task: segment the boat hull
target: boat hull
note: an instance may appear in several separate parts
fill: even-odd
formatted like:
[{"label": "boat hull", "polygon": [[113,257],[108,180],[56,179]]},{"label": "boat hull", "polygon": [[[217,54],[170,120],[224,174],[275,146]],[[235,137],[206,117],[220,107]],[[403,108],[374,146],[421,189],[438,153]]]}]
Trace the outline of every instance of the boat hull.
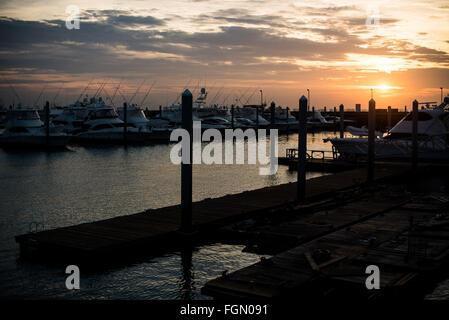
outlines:
[{"label": "boat hull", "polygon": [[[379,159],[401,159],[410,158],[412,155],[412,142],[409,140],[399,140],[394,141],[385,139],[375,139],[375,143],[374,147],[375,153],[375,157]],[[335,138],[333,139],[329,139],[335,149],[342,157],[351,158],[365,157],[368,153],[368,138],[342,138],[344,139]],[[437,147],[431,143],[421,141],[418,145],[418,157],[425,159],[438,159],[449,158],[449,150],[441,146]]]},{"label": "boat hull", "polygon": [[[123,132],[85,132],[73,136],[73,141],[80,143],[88,143],[95,142],[108,143],[121,144],[125,143],[125,137]],[[170,131],[166,130],[157,131],[156,130],[149,132],[127,132],[126,137],[126,143],[131,143],[141,144],[155,142],[168,142],[170,139]]]},{"label": "boat hull", "polygon": [[68,144],[70,140],[70,136],[64,135],[50,135],[48,138],[44,135],[33,136],[27,135],[20,136],[18,135],[10,136],[0,136],[0,147],[5,148],[64,148]]}]

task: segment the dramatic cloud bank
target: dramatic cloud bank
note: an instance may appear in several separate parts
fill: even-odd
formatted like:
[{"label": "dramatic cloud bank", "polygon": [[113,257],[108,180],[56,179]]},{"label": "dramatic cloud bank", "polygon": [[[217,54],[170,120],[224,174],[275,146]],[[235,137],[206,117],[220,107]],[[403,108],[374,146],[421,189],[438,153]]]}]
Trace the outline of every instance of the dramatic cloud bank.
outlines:
[{"label": "dramatic cloud bank", "polygon": [[266,98],[295,107],[297,99],[309,87],[313,93],[313,103],[320,107],[359,102],[365,105],[370,87],[381,88],[376,92],[379,103],[403,107],[415,98],[437,99],[440,86],[449,87],[449,29],[444,27],[449,10],[443,1],[426,2],[416,1],[379,1],[374,9],[361,2],[349,1],[344,3],[287,1],[169,1],[162,5],[159,1],[131,2],[113,5],[106,1],[94,1],[75,3],[80,9],[80,30],[66,29],[66,6],[73,3],[35,1],[33,6],[27,7],[23,1],[6,1],[1,3],[0,34],[0,50],[1,96],[4,103],[9,103],[13,97],[9,85],[14,85],[24,103],[30,103],[38,92],[45,86],[45,97],[51,100],[63,85],[63,92],[58,95],[58,103],[69,103],[89,81],[108,82],[110,92],[120,82],[122,92],[131,93],[146,78],[148,85],[157,80],[149,101],[152,106],[174,102],[179,92],[187,83],[192,87],[207,86],[211,92],[230,99],[218,103],[229,103],[237,97],[261,87],[266,93]]}]

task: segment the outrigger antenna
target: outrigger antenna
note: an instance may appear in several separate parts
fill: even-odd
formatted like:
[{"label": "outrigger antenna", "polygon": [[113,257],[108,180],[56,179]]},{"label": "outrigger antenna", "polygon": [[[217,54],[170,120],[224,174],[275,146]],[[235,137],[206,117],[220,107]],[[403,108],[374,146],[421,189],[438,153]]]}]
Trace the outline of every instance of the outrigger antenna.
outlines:
[{"label": "outrigger antenna", "polygon": [[147,92],[146,93],[144,97],[141,102],[140,106],[143,106],[144,101],[146,100],[151,91],[153,87],[156,82],[156,80],[154,80],[151,86]]},{"label": "outrigger antenna", "polygon": [[136,90],[132,96],[129,100],[129,103],[128,103],[130,106],[134,98],[140,89],[146,81],[146,79],[144,79],[142,83],[138,86]]},{"label": "outrigger antenna", "polygon": [[[10,88],[13,93],[14,96],[17,97],[17,98],[20,104],[21,100],[19,96],[12,85],[6,78],[2,77],[8,84]],[[14,106],[14,101],[13,104]]]}]

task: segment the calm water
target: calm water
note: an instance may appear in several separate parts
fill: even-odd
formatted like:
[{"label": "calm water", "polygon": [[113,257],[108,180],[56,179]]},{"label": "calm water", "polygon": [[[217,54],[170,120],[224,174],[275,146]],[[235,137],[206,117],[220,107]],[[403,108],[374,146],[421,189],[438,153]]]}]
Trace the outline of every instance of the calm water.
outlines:
[{"label": "calm water", "polygon": [[[171,146],[163,145],[138,147],[70,147],[68,151],[49,153],[42,152],[30,153],[13,153],[0,150],[0,235],[1,239],[0,254],[0,295],[4,297],[32,298],[164,299],[203,299],[200,290],[205,282],[218,276],[225,270],[232,271],[257,262],[261,256],[242,252],[243,246],[216,244],[199,247],[192,253],[178,252],[98,274],[81,274],[81,290],[69,291],[65,289],[65,276],[64,269],[17,261],[18,249],[13,236],[28,232],[37,225],[38,229],[48,229],[135,213],[150,208],[156,208],[180,203],[180,167],[171,163],[169,157]],[[193,199],[198,200],[294,181],[297,173],[288,171],[286,167],[280,166],[275,176],[259,176],[259,165],[195,165],[193,171]],[[322,139],[335,133],[317,133],[308,135],[308,144],[310,149],[330,149],[330,144],[323,144]],[[285,155],[285,148],[297,146],[296,134],[280,138],[279,155]],[[448,296],[446,285],[434,295]],[[309,173],[308,178],[321,174]]]}]

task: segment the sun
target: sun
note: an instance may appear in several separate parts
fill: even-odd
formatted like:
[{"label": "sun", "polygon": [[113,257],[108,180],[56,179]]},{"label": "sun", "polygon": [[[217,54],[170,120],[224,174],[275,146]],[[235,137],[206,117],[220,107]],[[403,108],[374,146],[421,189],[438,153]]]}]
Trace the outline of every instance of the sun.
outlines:
[{"label": "sun", "polygon": [[388,91],[392,89],[393,89],[393,87],[389,85],[385,84],[381,84],[381,85],[376,86],[373,88],[383,91]]}]

